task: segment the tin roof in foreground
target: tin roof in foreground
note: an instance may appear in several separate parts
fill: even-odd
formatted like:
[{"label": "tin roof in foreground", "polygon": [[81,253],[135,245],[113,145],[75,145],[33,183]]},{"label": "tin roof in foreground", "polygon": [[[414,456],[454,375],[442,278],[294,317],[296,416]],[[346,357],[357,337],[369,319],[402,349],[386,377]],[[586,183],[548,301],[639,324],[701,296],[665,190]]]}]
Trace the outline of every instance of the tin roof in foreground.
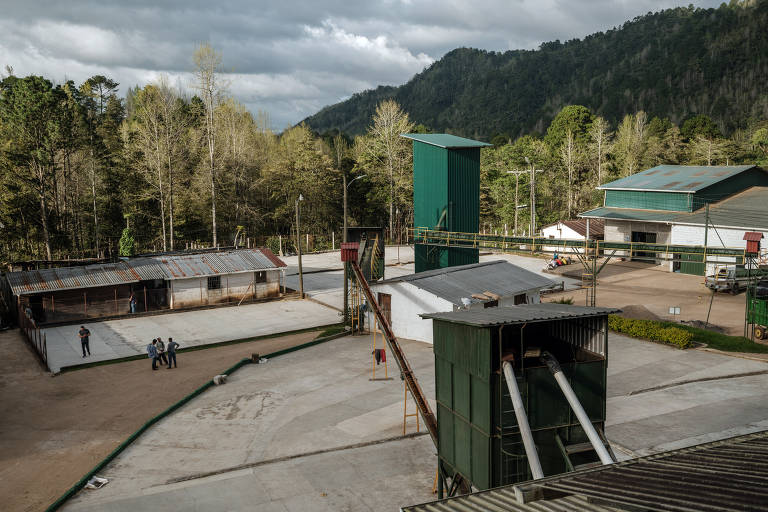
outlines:
[{"label": "tin roof in foreground", "polygon": [[620,312],[620,309],[612,308],[579,306],[551,303],[541,303],[478,309],[463,310],[441,313],[429,313],[421,314],[421,318],[428,318],[461,324],[482,327],[538,322],[544,321],[599,316]]},{"label": "tin roof in foreground", "polygon": [[447,149],[456,149],[480,147],[485,147],[493,145],[486,143],[449,134],[401,134],[402,137]]},{"label": "tin roof in foreground", "polygon": [[[475,510],[492,511],[547,511],[584,510],[605,511],[610,510],[693,511],[723,512],[736,510],[768,511],[768,434],[768,430],[757,433],[739,436],[617,463],[503,487],[479,493],[403,508],[403,512],[445,512]],[[599,501],[600,505],[577,505],[575,500]],[[529,497],[528,503],[520,504],[515,495]],[[534,500],[537,494],[555,498]]]},{"label": "tin roof in foreground", "polygon": [[556,284],[550,279],[502,260],[450,267],[401,276],[374,284],[387,284],[397,282],[406,282],[446,300],[456,305],[462,305],[461,298],[469,298],[474,294],[481,294],[485,291],[489,291],[502,297],[510,297],[531,290],[545,288]]},{"label": "tin roof in foreground", "polygon": [[673,165],[660,165],[639,173],[610,182],[597,187],[600,190],[625,190],[693,193],[703,189],[755,167],[754,165],[732,166],[695,166]]},{"label": "tin roof in foreground", "polygon": [[142,257],[133,258],[111,263],[13,272],[6,274],[13,293],[17,296],[36,293],[117,285],[149,280],[165,280],[254,271],[277,268],[287,266],[267,248],[243,249],[215,253]]}]

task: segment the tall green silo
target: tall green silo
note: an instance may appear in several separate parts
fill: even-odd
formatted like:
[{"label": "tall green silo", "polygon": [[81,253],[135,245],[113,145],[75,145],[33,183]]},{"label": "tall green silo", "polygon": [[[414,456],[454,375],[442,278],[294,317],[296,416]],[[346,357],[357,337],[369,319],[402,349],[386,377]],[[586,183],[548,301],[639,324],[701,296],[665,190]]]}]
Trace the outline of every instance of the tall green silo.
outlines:
[{"label": "tall green silo", "polygon": [[[414,227],[456,232],[475,233],[479,232],[480,162],[480,148],[491,145],[485,143],[448,134],[406,134],[402,136],[413,140],[414,198]],[[418,272],[478,262],[478,250],[474,249],[430,246],[415,244],[415,271]]]}]

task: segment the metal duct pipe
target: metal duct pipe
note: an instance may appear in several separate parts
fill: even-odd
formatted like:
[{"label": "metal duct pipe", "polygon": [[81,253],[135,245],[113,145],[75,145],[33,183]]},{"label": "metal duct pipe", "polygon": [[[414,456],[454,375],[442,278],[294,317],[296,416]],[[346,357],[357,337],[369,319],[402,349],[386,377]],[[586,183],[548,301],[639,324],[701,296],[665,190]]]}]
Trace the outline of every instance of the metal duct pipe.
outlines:
[{"label": "metal duct pipe", "polygon": [[607,465],[615,462],[606,448],[603,442],[583,408],[568,381],[555,357],[550,353],[545,351],[540,358],[548,367],[564,394],[603,464]]},{"label": "metal duct pipe", "polygon": [[508,361],[504,361],[502,365],[503,371],[514,407],[514,410],[529,464],[534,479],[542,479],[544,475],[530,428],[523,402],[521,397],[512,365]]}]

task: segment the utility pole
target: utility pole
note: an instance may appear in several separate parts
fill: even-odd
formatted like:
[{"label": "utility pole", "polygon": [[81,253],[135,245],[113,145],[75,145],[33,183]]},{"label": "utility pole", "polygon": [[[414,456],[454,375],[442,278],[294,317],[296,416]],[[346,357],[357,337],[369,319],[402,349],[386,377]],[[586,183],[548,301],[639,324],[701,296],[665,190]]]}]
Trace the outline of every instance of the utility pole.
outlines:
[{"label": "utility pole", "polygon": [[535,193],[535,173],[544,171],[535,168],[535,166],[527,156],[525,158],[526,163],[530,165],[530,212],[531,216],[530,223],[530,234],[531,238],[535,238],[536,222]]},{"label": "utility pole", "polygon": [[303,201],[303,197],[301,193],[296,201],[296,234],[298,257],[299,286],[300,288],[300,298],[304,300],[303,274],[302,269],[301,235],[300,237],[300,201]]},{"label": "utility pole", "polygon": [[518,201],[518,197],[519,179],[520,175],[526,174],[530,171],[524,171],[515,170],[511,171],[507,171],[508,174],[513,174],[515,177],[515,203],[514,226],[514,230],[513,235],[517,237],[518,229],[518,212],[519,208]]}]

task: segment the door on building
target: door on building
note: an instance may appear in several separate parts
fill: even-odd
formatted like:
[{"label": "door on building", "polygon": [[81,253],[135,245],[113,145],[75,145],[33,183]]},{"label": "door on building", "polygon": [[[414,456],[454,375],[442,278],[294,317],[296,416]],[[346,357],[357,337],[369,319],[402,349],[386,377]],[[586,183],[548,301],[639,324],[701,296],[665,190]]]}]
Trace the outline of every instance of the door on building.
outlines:
[{"label": "door on building", "polygon": [[[646,232],[632,231],[631,236],[631,242],[643,244],[641,243],[655,244],[657,240],[657,234],[654,232]],[[640,261],[648,263],[655,263],[656,254],[654,252],[640,251],[633,251],[632,261]]]},{"label": "door on building", "polygon": [[391,315],[391,294],[378,293],[377,301],[384,317],[391,327],[392,324]]}]

